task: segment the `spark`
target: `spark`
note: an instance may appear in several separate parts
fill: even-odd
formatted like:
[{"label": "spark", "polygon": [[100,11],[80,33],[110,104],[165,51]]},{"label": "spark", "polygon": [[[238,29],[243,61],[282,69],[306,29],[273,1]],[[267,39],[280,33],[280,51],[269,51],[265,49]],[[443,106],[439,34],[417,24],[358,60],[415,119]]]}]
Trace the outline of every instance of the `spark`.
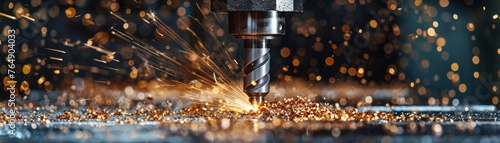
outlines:
[{"label": "spark", "polygon": [[213,74],[213,78],[216,84],[218,83],[217,78],[214,72]]},{"label": "spark", "polygon": [[162,72],[167,74],[171,76],[176,76],[172,73],[167,71],[160,68],[156,67],[152,65],[148,65],[149,67]]},{"label": "spark", "polygon": [[31,21],[35,21],[35,19],[30,17],[26,15],[21,15],[22,17],[27,19]]},{"label": "spark", "polygon": [[[199,20],[199,19],[194,17],[190,15],[188,17],[194,20],[200,25],[202,25],[202,24]],[[202,28],[205,29],[203,30],[208,32],[208,29],[207,31],[206,27],[202,26]]]},{"label": "spark", "polygon": [[115,13],[111,11],[110,10],[110,14],[114,16],[119,19],[125,23],[127,23],[127,20]]},{"label": "spark", "polygon": [[63,44],[64,45],[69,47],[73,47],[80,44],[82,42],[79,40],[73,43],[69,43],[68,41],[64,41]]},{"label": "spark", "polygon": [[155,31],[162,37],[165,35],[161,34],[157,29]]},{"label": "spark", "polygon": [[97,47],[97,46],[90,45],[86,43],[86,44],[83,45],[89,48],[91,48],[97,51],[107,55],[110,54],[114,54],[114,52],[110,51],[107,50],[101,47]]},{"label": "spark", "polygon": [[58,61],[63,61],[63,59],[58,57],[49,57],[50,59]]},{"label": "spark", "polygon": [[0,12],[0,16],[2,16],[13,20],[17,20],[17,18],[15,16],[9,15],[5,13]]},{"label": "spark", "polygon": [[58,49],[48,48],[44,48],[47,50],[61,53],[65,54],[66,52]]},{"label": "spark", "polygon": [[259,109],[260,104],[256,103],[253,103],[252,106],[253,106],[253,110],[256,111]]},{"label": "spark", "polygon": [[101,66],[103,67],[107,69],[109,69],[117,72],[121,71],[119,69],[105,66]]},{"label": "spark", "polygon": [[203,18],[206,20],[207,19],[201,8],[197,2],[195,3],[198,9],[202,14]]},{"label": "spark", "polygon": [[149,24],[151,23],[147,20],[143,18],[140,19],[143,20],[145,23]]},{"label": "spark", "polygon": [[103,60],[98,59],[94,59],[94,61],[102,63],[105,63],[106,65],[107,62]]},{"label": "spark", "polygon": [[[143,72],[151,72],[150,68],[168,75],[173,79],[169,80],[174,86],[187,90],[181,98],[187,99],[193,103],[197,103],[217,107],[222,110],[228,110],[238,112],[242,112],[256,109],[248,100],[247,96],[240,87],[241,79],[231,67],[223,64],[224,62],[215,60],[209,56],[211,52],[206,47],[196,33],[189,28],[185,29],[195,37],[197,46],[193,46],[177,34],[175,30],[161,21],[154,13],[148,13],[146,17],[150,23],[156,27],[155,32],[160,36],[158,40],[162,41],[171,39],[180,46],[179,50],[169,51],[174,53],[170,56],[144,41],[126,32],[121,31],[111,26],[111,33],[121,39],[130,43],[135,54],[144,62],[146,70]],[[221,51],[227,61],[235,61],[227,51]],[[188,25],[181,20],[180,23],[188,27]],[[164,90],[160,88],[155,90]],[[221,42],[214,38],[219,43]],[[223,46],[225,44],[218,44]],[[190,17],[196,20],[196,18]],[[197,58],[189,57],[193,56]]]}]

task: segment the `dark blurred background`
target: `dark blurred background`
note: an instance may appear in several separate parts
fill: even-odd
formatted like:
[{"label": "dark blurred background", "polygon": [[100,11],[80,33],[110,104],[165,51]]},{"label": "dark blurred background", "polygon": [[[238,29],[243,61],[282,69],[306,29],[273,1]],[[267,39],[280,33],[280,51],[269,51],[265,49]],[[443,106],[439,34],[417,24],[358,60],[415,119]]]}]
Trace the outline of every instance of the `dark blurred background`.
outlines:
[{"label": "dark blurred background", "polygon": [[[273,82],[287,82],[293,79],[300,79],[312,84],[328,85],[332,87],[339,85],[353,85],[370,88],[407,88],[410,92],[402,100],[395,98],[388,101],[392,104],[411,105],[439,105],[498,104],[500,80],[500,35],[497,29],[499,22],[500,4],[496,1],[460,0],[406,0],[305,0],[303,13],[287,13],[287,35],[272,41],[272,68],[271,73]],[[68,91],[79,91],[90,90],[81,85],[90,80],[100,86],[108,86],[112,89],[123,90],[123,85],[141,86],[156,78],[170,79],[166,74],[158,71],[151,74],[145,67],[148,56],[134,54],[130,43],[111,34],[111,27],[131,34],[160,50],[167,52],[180,48],[180,44],[172,40],[155,40],[155,26],[144,21],[145,14],[153,12],[167,25],[171,26],[175,32],[187,42],[195,45],[197,35],[212,52],[230,48],[231,53],[237,60],[242,58],[241,42],[227,34],[225,17],[210,12],[208,0],[183,1],[173,0],[128,0],[120,1],[104,0],[100,1],[80,0],[23,0],[15,1],[8,0],[0,2],[0,18],[2,57],[7,57],[7,30],[16,29],[16,77],[19,99],[41,99],[53,96],[60,96]],[[0,72],[2,76],[4,89],[8,88],[7,65],[7,58],[1,58]],[[8,93],[2,90],[1,99],[8,99]],[[217,60],[224,60],[220,54],[212,53]],[[111,55],[102,51],[117,52]],[[84,46],[90,42],[94,47]],[[11,20],[8,15],[17,18]]]}]

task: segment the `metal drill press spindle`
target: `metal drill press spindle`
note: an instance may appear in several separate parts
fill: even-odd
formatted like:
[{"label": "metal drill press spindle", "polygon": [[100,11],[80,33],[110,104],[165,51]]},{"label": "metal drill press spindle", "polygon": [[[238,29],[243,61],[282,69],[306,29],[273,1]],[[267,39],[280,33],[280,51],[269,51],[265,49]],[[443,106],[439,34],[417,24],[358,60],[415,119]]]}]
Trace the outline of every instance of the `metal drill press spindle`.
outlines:
[{"label": "metal drill press spindle", "polygon": [[214,0],[211,4],[212,11],[219,12],[227,12],[228,16],[228,25],[229,33],[235,36],[236,38],[244,40],[244,65],[243,72],[245,75],[243,86],[243,90],[248,96],[250,102],[254,105],[258,105],[262,102],[264,98],[269,92],[269,85],[270,77],[269,73],[270,69],[270,48],[267,41],[276,37],[285,34],[285,12],[303,12],[303,0]]}]

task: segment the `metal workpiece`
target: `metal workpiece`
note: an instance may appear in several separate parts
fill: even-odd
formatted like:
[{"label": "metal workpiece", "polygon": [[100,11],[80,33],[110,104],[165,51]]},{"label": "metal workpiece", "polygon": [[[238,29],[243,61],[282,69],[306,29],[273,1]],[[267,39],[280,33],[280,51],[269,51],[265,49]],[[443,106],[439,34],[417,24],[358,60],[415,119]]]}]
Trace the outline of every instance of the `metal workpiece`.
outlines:
[{"label": "metal workpiece", "polygon": [[238,11],[236,12],[232,12],[228,13],[229,33],[237,38],[242,39],[273,39],[277,36],[285,35],[285,21],[284,14],[276,11],[263,12],[249,11]]},{"label": "metal workpiece", "polygon": [[249,97],[251,102],[258,101],[262,102],[264,96],[269,93],[269,85],[270,77],[269,73],[270,69],[270,52],[269,54],[270,49],[267,44],[268,44],[265,39],[248,39],[244,41],[244,62],[243,73],[246,75],[244,81],[244,91]]},{"label": "metal workpiece", "polygon": [[303,0],[212,0],[211,3],[211,10],[215,12],[222,12],[243,11],[268,11],[291,12],[302,12],[303,10]]}]

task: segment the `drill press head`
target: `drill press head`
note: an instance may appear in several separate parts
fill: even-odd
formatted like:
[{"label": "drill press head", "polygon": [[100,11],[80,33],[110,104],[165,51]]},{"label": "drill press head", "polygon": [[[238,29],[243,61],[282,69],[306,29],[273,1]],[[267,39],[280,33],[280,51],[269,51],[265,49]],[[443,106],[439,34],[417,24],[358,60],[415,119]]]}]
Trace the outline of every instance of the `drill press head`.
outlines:
[{"label": "drill press head", "polygon": [[223,12],[244,11],[267,11],[290,12],[302,12],[303,10],[303,0],[212,0],[211,3],[211,10],[215,12]]},{"label": "drill press head", "polygon": [[245,76],[243,84],[243,90],[249,96],[249,100],[256,108],[263,101],[265,96],[269,93],[269,85],[270,77],[269,73],[270,69],[270,49],[267,40],[276,38],[278,36],[285,34],[285,21],[284,14],[287,12],[303,12],[303,0],[213,0],[211,3],[211,10],[217,12],[223,12],[228,14],[228,32],[239,39],[244,39],[244,65],[243,72]]}]

